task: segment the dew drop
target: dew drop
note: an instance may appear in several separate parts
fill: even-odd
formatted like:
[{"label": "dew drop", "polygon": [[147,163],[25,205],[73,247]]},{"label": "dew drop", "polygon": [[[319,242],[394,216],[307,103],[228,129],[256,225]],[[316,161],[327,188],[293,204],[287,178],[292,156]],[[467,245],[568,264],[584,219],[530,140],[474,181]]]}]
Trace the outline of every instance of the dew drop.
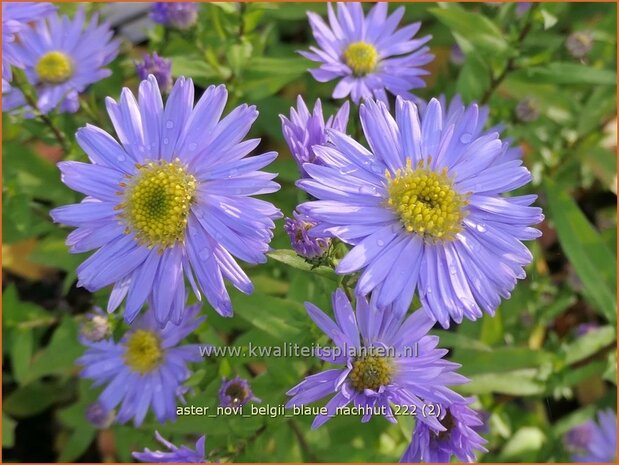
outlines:
[{"label": "dew drop", "polygon": [[194,151],[197,147],[197,144],[195,143],[190,143],[188,147],[188,148],[190,151]]},{"label": "dew drop", "polygon": [[383,172],[380,167],[376,164],[372,164],[371,167],[371,171],[376,174],[381,174]]},{"label": "dew drop", "polygon": [[167,145],[169,143],[169,139],[168,138],[164,138],[163,141],[163,143]]},{"label": "dew drop", "polygon": [[467,144],[471,142],[472,138],[472,134],[468,133],[463,133],[460,137],[460,142],[463,144]]},{"label": "dew drop", "polygon": [[233,167],[230,171],[230,176],[237,176],[238,174],[238,169],[234,168]]},{"label": "dew drop", "polygon": [[376,194],[376,188],[372,186],[364,185],[359,188],[359,193],[362,194],[372,195]]},{"label": "dew drop", "polygon": [[453,265],[450,265],[449,268],[450,275],[455,276],[456,276],[457,272],[457,267]]},{"label": "dew drop", "polygon": [[486,226],[483,224],[477,224],[476,227],[477,231],[481,233],[485,233],[487,230]]},{"label": "dew drop", "polygon": [[376,242],[376,243],[378,247],[383,247],[384,245],[384,241],[380,239],[379,238]]},{"label": "dew drop", "polygon": [[172,120],[168,120],[166,124],[166,128],[168,129],[172,129],[174,125],[174,122]]},{"label": "dew drop", "polygon": [[351,174],[357,171],[357,169],[356,168],[352,166],[350,166],[342,168],[339,170],[340,174],[345,175]]}]

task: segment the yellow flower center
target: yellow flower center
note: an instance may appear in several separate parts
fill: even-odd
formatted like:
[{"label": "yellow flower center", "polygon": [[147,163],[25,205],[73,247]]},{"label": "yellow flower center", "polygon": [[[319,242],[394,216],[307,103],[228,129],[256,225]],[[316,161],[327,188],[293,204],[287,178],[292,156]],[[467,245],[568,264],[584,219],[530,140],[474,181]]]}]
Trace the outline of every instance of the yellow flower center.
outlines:
[{"label": "yellow flower center", "polygon": [[124,219],[127,225],[126,233],[135,232],[137,241],[149,247],[157,246],[162,250],[184,240],[188,216],[197,186],[197,181],[181,164],[178,158],[171,162],[163,161],[149,162],[144,165],[138,165],[138,173],[130,177],[130,181],[119,183],[125,190],[119,194],[124,196],[124,200],[116,208],[123,211],[119,216]]},{"label": "yellow flower center", "polygon": [[163,359],[163,352],[159,338],[155,333],[145,330],[138,330],[130,335],[126,343],[125,362],[131,369],[141,374],[145,374],[152,371],[162,363]]},{"label": "yellow flower center", "polygon": [[59,51],[52,51],[46,53],[40,58],[35,67],[36,73],[41,81],[52,84],[60,84],[65,82],[73,75],[74,69],[73,63],[70,57],[64,53]]},{"label": "yellow flower center", "polygon": [[376,391],[382,386],[390,383],[393,372],[393,366],[389,358],[378,356],[368,355],[356,359],[352,364],[352,369],[349,375],[350,380],[352,385],[356,390],[361,392],[365,389],[370,389]]},{"label": "yellow flower center", "polygon": [[440,173],[428,169],[421,160],[416,169],[412,169],[410,158],[408,158],[406,168],[397,170],[394,177],[387,171],[387,189],[389,196],[387,203],[399,216],[407,231],[416,233],[430,240],[452,240],[462,228],[462,222],[467,212],[463,209],[468,203],[464,195],[459,194],[453,187],[453,183],[445,167]]},{"label": "yellow flower center", "polygon": [[376,48],[372,45],[366,42],[361,41],[352,43],[348,46],[344,52],[344,57],[346,64],[352,69],[354,76],[364,76],[372,72],[376,67],[378,59],[378,54]]}]

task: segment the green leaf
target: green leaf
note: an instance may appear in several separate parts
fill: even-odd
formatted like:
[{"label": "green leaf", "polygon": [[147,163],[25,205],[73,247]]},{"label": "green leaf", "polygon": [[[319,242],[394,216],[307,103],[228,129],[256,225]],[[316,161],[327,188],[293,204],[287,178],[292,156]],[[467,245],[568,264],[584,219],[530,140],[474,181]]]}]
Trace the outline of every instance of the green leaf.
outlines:
[{"label": "green leaf", "polygon": [[572,264],[577,274],[583,283],[587,297],[602,313],[611,323],[615,323],[617,303],[616,298],[616,257],[608,248],[597,231],[592,226],[567,192],[557,188],[554,181],[548,178],[544,182],[547,200],[552,219],[556,228],[562,248]]},{"label": "green leaf", "polygon": [[544,29],[547,30],[551,28],[557,23],[558,19],[557,17],[549,12],[544,8],[541,9],[541,14],[543,19],[544,25]]},{"label": "green leaf", "polygon": [[513,371],[526,368],[537,368],[542,364],[555,362],[556,357],[554,354],[540,350],[534,350],[524,347],[498,347],[490,351],[478,351],[466,349],[458,349],[455,353],[455,359],[463,364],[460,372],[465,376],[483,373],[500,373]]},{"label": "green leaf", "polygon": [[315,267],[296,254],[293,250],[279,249],[268,253],[267,256],[275,260],[301,270],[317,274],[336,281],[339,279],[335,272],[332,268],[325,266],[321,266]]},{"label": "green leaf", "polygon": [[175,76],[183,76],[190,77],[196,80],[210,80],[220,77],[216,70],[211,67],[203,58],[196,54],[191,55],[183,55],[171,57],[172,63],[172,74]]},{"label": "green leaf", "polygon": [[247,99],[252,100],[258,100],[273,95],[281,89],[287,84],[297,79],[307,71],[308,65],[308,61],[302,58],[292,57],[293,58],[263,57],[255,57],[248,64],[242,85],[242,89]]},{"label": "green leaf", "polygon": [[480,99],[490,84],[490,71],[484,60],[476,53],[471,53],[466,56],[466,60],[459,74],[456,86],[457,91],[461,96],[465,102],[475,101]]},{"label": "green leaf", "polygon": [[442,4],[443,8],[432,8],[428,10],[434,15],[453,32],[457,33],[464,37],[478,49],[492,55],[498,55],[503,54],[509,50],[508,44],[505,40],[501,31],[491,20],[482,14],[464,10],[462,7],[456,4]]},{"label": "green leaf", "polygon": [[610,345],[616,340],[616,329],[610,326],[606,326],[591,331],[578,338],[572,343],[564,347],[562,351],[565,359],[565,363],[570,364],[580,361],[597,353],[597,352]]},{"label": "green leaf", "polygon": [[232,296],[232,300],[235,311],[240,317],[244,319],[257,328],[267,333],[280,341],[294,341],[298,340],[302,333],[301,325],[297,322],[305,313],[303,306],[299,303],[284,299],[255,293],[250,296],[238,293]]},{"label": "green leaf", "polygon": [[3,412],[2,415],[2,447],[8,449],[14,446],[14,436],[15,428],[18,423]]},{"label": "green leaf", "polygon": [[83,349],[78,340],[78,325],[76,321],[67,317],[55,331],[49,344],[44,350],[36,354],[33,360],[27,376],[27,382],[31,382],[46,375],[57,374],[67,374],[76,370],[75,361],[82,353]]},{"label": "green leaf", "polygon": [[589,66],[572,63],[557,62],[542,66],[531,67],[513,74],[523,75],[525,79],[538,84],[548,83],[557,84],[575,84],[616,85],[617,78],[616,72],[606,69],[599,69]]},{"label": "green leaf", "polygon": [[11,285],[4,290],[2,297],[3,318],[2,319],[3,326],[7,328],[24,327],[46,326],[54,323],[55,319],[45,310],[41,307],[33,303],[20,300],[14,285]]},{"label": "green leaf", "polygon": [[3,408],[10,415],[17,418],[22,418],[36,415],[44,411],[55,403],[63,401],[68,401],[72,395],[72,390],[66,388],[69,386],[49,383],[36,382],[21,387],[11,393],[4,399]]},{"label": "green leaf", "polygon": [[612,383],[616,385],[617,383],[617,353],[613,351],[609,354],[608,359],[608,363],[607,368],[603,375],[603,379]]},{"label": "green leaf", "polygon": [[444,348],[465,349],[480,351],[492,351],[491,347],[476,339],[459,333],[441,330],[433,331],[430,333],[440,337],[440,346]]},{"label": "green leaf", "polygon": [[62,447],[60,455],[58,458],[58,462],[66,463],[75,461],[83,455],[94,439],[97,431],[91,427],[84,427],[74,430],[71,434],[67,442]]},{"label": "green leaf", "polygon": [[547,438],[544,434],[538,427],[523,427],[516,431],[505,445],[499,458],[503,461],[521,461],[530,462],[535,461],[538,452],[542,447]]},{"label": "green leaf", "polygon": [[12,332],[13,338],[13,343],[11,353],[11,364],[15,378],[19,384],[23,384],[30,367],[33,349],[33,335],[32,330],[28,328],[29,329],[18,329]]},{"label": "green leaf", "polygon": [[58,268],[68,272],[74,271],[84,258],[78,254],[70,254],[64,239],[51,238],[47,238],[38,243],[36,247],[29,256],[32,261],[50,267]]},{"label": "green leaf", "polygon": [[542,394],[544,391],[544,384],[536,379],[533,370],[522,370],[522,371],[503,373],[488,373],[476,375],[470,377],[471,381],[464,385],[460,386],[458,390],[468,394],[502,393],[517,396],[526,396]]},{"label": "green leaf", "polygon": [[481,322],[481,329],[480,340],[485,344],[491,346],[504,344],[504,333],[502,313],[500,307],[496,312],[494,316],[485,316]]}]

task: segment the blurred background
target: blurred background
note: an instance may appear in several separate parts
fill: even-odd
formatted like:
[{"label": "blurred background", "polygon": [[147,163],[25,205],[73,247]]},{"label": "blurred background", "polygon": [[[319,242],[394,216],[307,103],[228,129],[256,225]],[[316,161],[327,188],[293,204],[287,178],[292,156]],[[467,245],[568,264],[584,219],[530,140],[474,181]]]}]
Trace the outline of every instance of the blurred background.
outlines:
[{"label": "blurred background", "polygon": [[[536,193],[546,216],[540,240],[528,244],[536,258],[508,301],[504,300],[496,316],[434,332],[472,382],[457,390],[477,397],[476,407],[488,417],[488,452],[481,461],[538,462],[570,460],[563,436],[571,428],[593,417],[602,408],[616,409],[616,217],[616,4],[608,3],[487,4],[392,3],[389,10],[405,5],[403,24],[422,20],[421,35],[433,34],[429,45],[436,56],[419,98],[460,95],[466,103],[476,101],[490,106],[490,125],[504,124],[506,135],[523,149],[525,163],[535,176],[526,193]],[[3,303],[2,441],[4,462],[131,461],[131,451],[154,448],[154,429],[177,444],[192,445],[196,437],[207,433],[207,449],[225,461],[395,462],[408,443],[414,420],[405,417],[395,426],[378,417],[364,425],[355,417],[338,417],[316,431],[310,431],[311,417],[181,417],[174,423],[159,425],[150,416],[141,428],[117,424],[101,430],[90,423],[84,413],[100,392],[78,377],[74,361],[83,351],[78,339],[80,320],[96,305],[104,307],[110,289],[93,295],[76,286],[75,268],[85,257],[68,254],[64,241],[68,230],[51,223],[48,213],[52,207],[78,201],[80,197],[63,185],[54,163],[62,159],[85,160],[72,135],[87,122],[113,132],[103,104],[106,96],[118,97],[123,86],[137,90],[135,64],[149,51],[172,60],[174,76],[190,76],[199,88],[225,82],[231,95],[226,112],[243,102],[256,104],[261,114],[250,136],[263,138],[257,153],[276,149],[281,156],[266,170],[279,173],[280,192],[265,197],[288,215],[306,197],[293,186],[299,172],[282,137],[279,114],[287,114],[300,93],[310,107],[320,97],[325,115],[332,115],[343,102],[330,99],[334,83],[317,83],[306,70],[313,65],[295,52],[315,43],[305,16],[308,9],[326,15],[325,3],[226,3],[202,4],[195,28],[175,32],[149,21],[149,3],[107,4],[84,4],[90,14],[99,9],[123,39],[122,52],[111,65],[112,76],[94,85],[83,95],[80,113],[50,116],[66,137],[66,151],[42,123],[3,113],[3,239],[2,243]],[[236,317],[224,320],[205,304],[208,320],[191,336],[196,342],[220,345],[327,343],[325,338],[306,316],[302,302],[311,301],[326,311],[337,281],[329,270],[311,273],[301,258],[286,264],[271,258],[265,266],[245,267],[257,289],[251,297],[231,290]],[[251,359],[217,358],[196,365],[190,383],[189,404],[215,407],[222,377],[240,375],[249,379],[255,395],[270,405],[284,404],[286,391],[321,363],[313,359]],[[272,248],[291,249],[279,220]],[[122,333],[122,319],[112,314],[112,326]],[[77,5],[61,4],[60,10],[71,15]],[[354,111],[348,130],[355,135]]]}]

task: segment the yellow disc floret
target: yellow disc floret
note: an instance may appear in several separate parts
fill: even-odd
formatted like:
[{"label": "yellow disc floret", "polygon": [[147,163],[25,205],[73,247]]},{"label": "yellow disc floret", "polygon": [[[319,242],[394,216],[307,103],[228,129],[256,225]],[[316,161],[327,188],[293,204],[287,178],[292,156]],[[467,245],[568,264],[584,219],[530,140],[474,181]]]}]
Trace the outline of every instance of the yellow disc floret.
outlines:
[{"label": "yellow disc floret", "polygon": [[120,194],[124,196],[123,202],[116,207],[123,212],[119,215],[127,225],[126,233],[135,232],[137,241],[148,247],[158,247],[162,250],[184,240],[188,216],[194,197],[197,186],[197,181],[186,169],[177,158],[171,162],[164,161],[150,162],[143,165],[138,165],[138,173],[131,177],[127,183],[120,183],[121,187],[126,188]]},{"label": "yellow disc floret", "polygon": [[367,355],[356,359],[352,364],[352,369],[349,375],[350,381],[354,389],[361,392],[365,389],[370,389],[376,391],[382,386],[389,384],[393,373],[393,365],[389,358],[381,356]]},{"label": "yellow disc floret", "polygon": [[378,54],[376,48],[367,42],[359,41],[350,44],[344,52],[344,59],[346,63],[352,70],[355,76],[364,76],[374,71],[376,67],[378,59]]},{"label": "yellow disc floret", "polygon": [[60,84],[65,82],[73,76],[74,68],[73,62],[70,57],[64,53],[59,51],[51,51],[44,54],[38,61],[35,67],[36,73],[41,81],[52,84]]},{"label": "yellow disc floret", "polygon": [[124,359],[127,365],[133,370],[141,374],[145,374],[152,371],[162,364],[164,354],[161,345],[160,338],[153,332],[141,329],[132,333],[125,344],[126,348]]},{"label": "yellow disc floret", "polygon": [[407,159],[406,169],[398,169],[393,177],[389,171],[386,172],[388,197],[387,203],[399,216],[402,223],[407,231],[421,235],[427,240],[452,240],[462,228],[462,221],[466,214],[464,208],[467,204],[466,198],[455,190],[446,168],[439,172],[433,171],[427,167],[422,160],[414,170],[411,165],[411,160]]}]

